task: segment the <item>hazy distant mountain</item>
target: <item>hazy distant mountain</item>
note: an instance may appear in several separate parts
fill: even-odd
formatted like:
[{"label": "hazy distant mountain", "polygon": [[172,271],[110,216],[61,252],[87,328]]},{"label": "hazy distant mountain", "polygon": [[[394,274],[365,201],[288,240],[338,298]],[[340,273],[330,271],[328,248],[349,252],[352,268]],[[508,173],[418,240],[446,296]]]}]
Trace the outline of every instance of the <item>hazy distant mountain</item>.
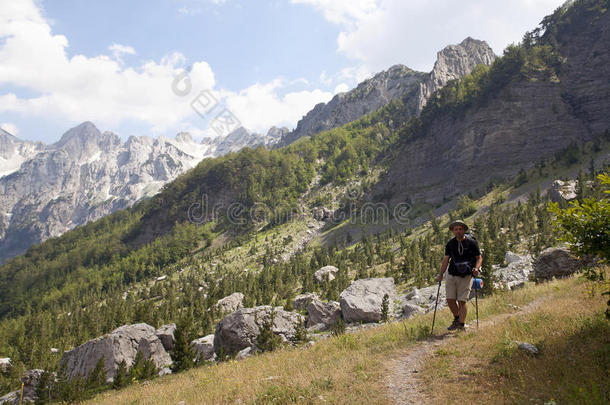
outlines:
[{"label": "hazy distant mountain", "polygon": [[118,209],[124,208],[143,198],[156,194],[164,184],[194,166],[204,158],[218,156],[247,146],[252,147],[277,142],[287,129],[271,128],[267,136],[251,133],[242,127],[224,137],[206,138],[200,143],[195,142],[189,133],[179,133],[173,140],[162,136],[156,139],[144,136],[130,137],[124,143],[118,135],[111,132],[100,132],[92,122],[85,122],[66,132],[57,143],[49,145],[21,140],[4,131],[0,132],[0,262],[25,251],[30,245],[61,234],[85,222],[99,218]]}]

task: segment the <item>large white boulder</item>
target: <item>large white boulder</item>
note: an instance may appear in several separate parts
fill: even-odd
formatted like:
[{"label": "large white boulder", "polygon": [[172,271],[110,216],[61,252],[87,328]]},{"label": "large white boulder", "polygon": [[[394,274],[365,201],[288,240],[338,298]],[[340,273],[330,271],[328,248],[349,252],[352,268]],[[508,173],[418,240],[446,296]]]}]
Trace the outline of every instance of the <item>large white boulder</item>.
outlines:
[{"label": "large white boulder", "polygon": [[294,337],[297,325],[301,322],[303,322],[303,318],[299,313],[284,311],[282,307],[260,306],[253,308],[242,308],[226,316],[216,325],[214,341],[214,349],[217,355],[222,351],[226,354],[238,352],[248,347],[257,348],[257,338],[265,321],[274,313],[272,328],[273,333],[277,334],[285,341],[289,341]]},{"label": "large white boulder", "polygon": [[216,306],[217,310],[222,313],[225,314],[233,312],[243,307],[244,293],[236,292],[232,294],[217,301]]},{"label": "large white boulder", "polygon": [[103,336],[89,341],[69,351],[64,352],[60,364],[66,363],[69,378],[76,376],[87,377],[94,368],[99,359],[103,357],[106,370],[106,376],[109,380],[114,378],[120,362],[124,360],[129,368],[133,363],[139,350],[145,359],[152,359],[156,366],[160,369],[171,364],[172,360],[162,344],[161,340],[157,337],[155,328],[144,323],[129,325],[124,325]]},{"label": "large white boulder", "polygon": [[331,265],[326,265],[328,266],[324,266],[318,270],[314,273],[314,278],[318,283],[322,283],[326,281],[331,281],[335,279],[336,275],[339,271],[340,270],[336,267]]},{"label": "large white boulder", "polygon": [[370,278],[368,279],[360,279],[353,282],[340,294],[339,300],[343,319],[347,322],[377,322],[381,320],[382,310],[383,295],[388,294],[389,314],[394,314],[394,301],[396,298],[396,290],[393,278]]}]

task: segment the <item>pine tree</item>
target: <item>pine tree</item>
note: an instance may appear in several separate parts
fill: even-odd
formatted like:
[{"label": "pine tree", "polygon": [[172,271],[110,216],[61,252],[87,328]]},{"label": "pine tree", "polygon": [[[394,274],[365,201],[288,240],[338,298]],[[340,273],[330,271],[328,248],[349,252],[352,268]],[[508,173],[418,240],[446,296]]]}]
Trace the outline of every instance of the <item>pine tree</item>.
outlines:
[{"label": "pine tree", "polygon": [[104,359],[105,358],[101,357],[96,364],[94,368],[87,378],[86,381],[86,389],[93,392],[97,391],[101,387],[103,387],[106,383],[106,375]]},{"label": "pine tree", "polygon": [[36,399],[34,404],[39,405],[45,404],[51,401],[51,375],[48,371],[44,371],[41,375],[37,386],[36,387],[35,393]]},{"label": "pine tree", "polygon": [[119,364],[116,374],[113,381],[112,387],[115,389],[120,389],[128,385],[129,380],[128,382],[127,366],[125,360],[123,359]]},{"label": "pine tree", "polygon": [[273,351],[281,345],[282,339],[277,335],[273,331],[273,324],[275,316],[275,312],[272,310],[270,314],[263,320],[257,340],[257,348],[263,352]]},{"label": "pine tree", "polygon": [[381,314],[381,321],[385,323],[388,322],[389,318],[389,296],[386,292],[383,297],[382,301]]},{"label": "pine tree", "polygon": [[190,317],[187,316],[178,323],[174,335],[174,346],[171,355],[173,362],[171,368],[173,372],[176,372],[189,369],[194,366],[194,359],[196,355],[190,344],[191,336],[191,322]]}]

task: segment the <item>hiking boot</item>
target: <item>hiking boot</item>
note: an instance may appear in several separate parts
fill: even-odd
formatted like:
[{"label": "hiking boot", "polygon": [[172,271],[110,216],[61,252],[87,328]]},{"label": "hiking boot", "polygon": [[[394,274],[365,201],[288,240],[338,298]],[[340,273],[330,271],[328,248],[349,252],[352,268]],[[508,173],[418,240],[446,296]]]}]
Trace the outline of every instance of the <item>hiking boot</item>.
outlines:
[{"label": "hiking boot", "polygon": [[447,328],[451,331],[454,330],[465,330],[465,324],[458,321],[456,322],[455,322]]},{"label": "hiking boot", "polygon": [[452,323],[447,329],[450,330],[455,330],[458,324],[459,324],[459,320],[458,319],[454,319]]}]

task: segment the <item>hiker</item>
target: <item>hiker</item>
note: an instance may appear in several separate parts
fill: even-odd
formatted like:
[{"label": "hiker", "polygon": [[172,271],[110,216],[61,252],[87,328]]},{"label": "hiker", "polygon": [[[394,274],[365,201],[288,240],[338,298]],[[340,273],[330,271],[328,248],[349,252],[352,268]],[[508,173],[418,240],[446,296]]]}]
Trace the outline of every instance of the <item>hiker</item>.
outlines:
[{"label": "hiker", "polygon": [[439,282],[444,278],[444,274],[448,266],[448,273],[446,276],[446,296],[448,305],[454,317],[453,323],[448,328],[448,330],[463,330],[467,314],[467,304],[472,286],[472,276],[477,276],[482,263],[482,258],[477,241],[471,236],[465,235],[469,227],[462,221],[458,220],[453,222],[449,225],[449,229],[453,232],[454,236],[446,245],[444,258],[442,262],[440,273],[437,278]]}]

